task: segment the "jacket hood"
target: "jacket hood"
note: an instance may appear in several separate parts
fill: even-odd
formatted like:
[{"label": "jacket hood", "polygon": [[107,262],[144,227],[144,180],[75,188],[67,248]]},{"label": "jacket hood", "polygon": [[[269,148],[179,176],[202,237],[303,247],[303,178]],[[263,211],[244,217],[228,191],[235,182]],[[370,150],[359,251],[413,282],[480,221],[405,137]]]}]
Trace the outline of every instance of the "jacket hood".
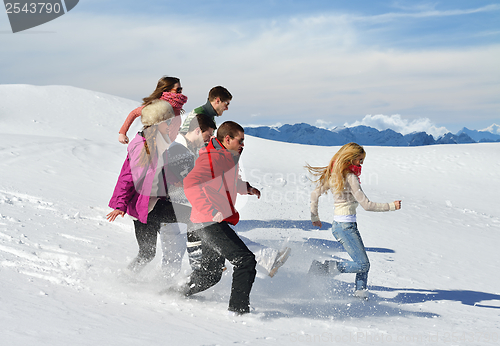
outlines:
[{"label": "jacket hood", "polygon": [[176,116],[173,108],[171,104],[166,101],[161,99],[157,99],[152,101],[152,103],[144,107],[141,112],[141,122],[145,127],[155,125],[159,123],[167,120]]}]

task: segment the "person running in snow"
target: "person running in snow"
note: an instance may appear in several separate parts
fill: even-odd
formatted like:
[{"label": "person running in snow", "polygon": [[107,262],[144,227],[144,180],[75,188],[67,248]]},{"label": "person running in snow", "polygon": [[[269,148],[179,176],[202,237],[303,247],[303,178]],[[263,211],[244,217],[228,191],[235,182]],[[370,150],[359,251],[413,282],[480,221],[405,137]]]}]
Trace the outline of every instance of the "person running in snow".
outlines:
[{"label": "person running in snow", "polygon": [[[192,119],[187,134],[179,134],[168,150],[168,155],[169,159],[168,166],[168,170],[169,174],[173,175],[172,184],[168,186],[170,198],[175,204],[191,210],[191,206],[185,195],[183,185],[183,180],[194,167],[199,151],[205,144],[209,142],[216,128],[214,121],[205,114],[198,114]],[[201,258],[201,240],[196,236],[191,227],[188,227],[187,238],[187,249],[189,261],[192,268],[198,267]]]},{"label": "person running in snow", "polygon": [[321,195],[331,190],[334,198],[334,218],[332,230],[333,235],[344,247],[353,261],[338,261],[328,260],[323,263],[314,260],[311,265],[309,273],[319,275],[335,275],[341,273],[356,273],[354,296],[366,299],[368,298],[367,281],[370,265],[366,251],[357,226],[356,217],[356,209],[359,203],[367,211],[383,212],[401,209],[401,200],[388,203],[376,203],[369,200],[361,188],[359,178],[366,153],[362,146],[355,143],[348,143],[341,147],[339,151],[332,157],[328,166],[324,167],[313,167],[307,164],[306,167],[310,173],[317,177],[315,181],[317,185],[316,189],[311,193],[311,220],[314,226],[321,227],[322,225],[318,213],[318,202]]},{"label": "person running in snow", "polygon": [[232,95],[227,89],[221,86],[217,86],[212,88],[209,92],[207,103],[195,109],[188,114],[184,120],[180,130],[181,133],[186,133],[190,125],[191,120],[198,114],[205,114],[211,118],[215,122],[215,118],[222,115],[224,111],[228,110],[228,107],[232,99]]},{"label": "person running in snow", "polygon": [[[180,184],[194,166],[195,160],[198,156],[198,151],[202,146],[203,142],[208,143],[216,127],[211,118],[204,114],[197,114],[191,121],[187,134],[183,135],[179,134],[176,140],[170,147],[168,151],[169,161],[168,172],[174,174]],[[267,275],[274,277],[278,270],[287,260],[291,252],[290,247],[285,247],[280,250],[264,246],[247,238],[239,236],[254,254],[257,262],[259,271],[263,271]],[[199,269],[202,255],[201,239],[188,227],[188,234],[187,251],[190,264],[193,270]],[[183,205],[190,205],[185,196],[182,186],[169,186],[169,195],[173,201]]]},{"label": "person running in snow", "polygon": [[249,250],[230,225],[236,225],[239,220],[239,215],[235,208],[237,194],[244,194],[255,195],[260,199],[260,191],[241,179],[239,173],[239,166],[238,162],[244,146],[244,130],[240,125],[234,122],[224,122],[218,129],[216,138],[212,138],[207,147],[202,149],[193,169],[184,179],[184,190],[187,198],[192,206],[191,220],[195,225],[195,232],[201,238],[202,246],[202,256],[200,268],[193,271],[187,284],[179,289],[186,297],[208,289],[220,281],[226,259],[234,266],[232,285],[228,310],[238,314],[244,314],[250,312],[250,304],[249,297],[256,273],[256,262],[254,254]]},{"label": "person running in snow", "polygon": [[107,219],[112,223],[119,215],[123,217],[125,213],[134,218],[134,225],[136,237],[139,247],[139,253],[127,268],[135,273],[140,272],[146,264],[152,260],[156,253],[157,233],[161,234],[163,252],[162,267],[164,274],[167,278],[174,276],[180,272],[182,257],[186,248],[185,223],[189,222],[189,212],[183,214],[185,220],[181,220],[180,212],[176,215],[173,204],[168,198],[167,177],[164,168],[168,162],[167,150],[172,140],[168,134],[177,132],[170,129],[172,120],[176,118],[173,107],[166,101],[155,99],[141,110],[141,120],[144,125],[143,131],[139,132],[127,147],[128,153],[109,204],[114,210],[107,215]]},{"label": "person running in snow", "polygon": [[[179,131],[179,127],[182,122],[179,116],[183,112],[182,107],[187,101],[187,97],[182,94],[182,89],[180,79],[175,77],[163,76],[158,82],[156,88],[150,96],[143,98],[143,102],[141,106],[133,110],[128,116],[119,131],[119,135],[118,139],[121,144],[129,144],[129,139],[126,135],[130,127],[136,118],[140,117],[142,109],[156,99],[164,99],[172,105],[176,116],[172,121],[170,128],[170,131]],[[177,135],[175,132],[168,135],[174,139]]]}]

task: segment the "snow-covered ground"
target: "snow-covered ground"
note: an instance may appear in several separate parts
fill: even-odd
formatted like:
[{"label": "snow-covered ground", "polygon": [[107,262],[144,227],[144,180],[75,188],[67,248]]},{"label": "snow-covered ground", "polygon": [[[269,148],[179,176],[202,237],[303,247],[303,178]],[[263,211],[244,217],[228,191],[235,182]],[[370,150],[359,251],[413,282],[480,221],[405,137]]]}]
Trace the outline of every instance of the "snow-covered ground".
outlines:
[{"label": "snow-covered ground", "polygon": [[[360,182],[371,200],[383,202],[403,199],[403,210],[389,213],[369,213],[359,209],[358,222],[372,264],[369,278],[370,300],[366,302],[351,298],[354,274],[344,274],[331,278],[310,278],[306,274],[312,259],[349,258],[328,229],[332,218],[331,197],[320,198],[320,212],[324,225],[322,230],[313,229],[309,220],[309,195],[312,188],[306,177],[304,164],[325,165],[339,147],[318,147],[274,142],[247,136],[242,161],[244,177],[263,192],[262,199],[241,197],[238,203],[242,219],[236,228],[241,235],[269,246],[280,247],[286,244],[292,248],[292,255],[274,278],[258,276],[250,296],[255,312],[238,318],[226,313],[232,270],[230,266],[220,283],[213,288],[190,299],[159,293],[166,286],[161,277],[159,256],[134,280],[120,272],[136,254],[137,248],[131,219],[126,218],[108,224],[104,217],[109,211],[107,205],[126,154],[126,147],[117,141],[117,132],[128,113],[138,102],[77,88],[54,86],[0,85],[0,325],[1,345],[259,345],[382,344],[429,345],[494,345],[500,343],[500,254],[500,217],[498,198],[500,187],[500,143],[414,147],[365,147],[367,154]],[[222,119],[232,119],[229,110]],[[186,257],[182,268],[189,271]]]}]

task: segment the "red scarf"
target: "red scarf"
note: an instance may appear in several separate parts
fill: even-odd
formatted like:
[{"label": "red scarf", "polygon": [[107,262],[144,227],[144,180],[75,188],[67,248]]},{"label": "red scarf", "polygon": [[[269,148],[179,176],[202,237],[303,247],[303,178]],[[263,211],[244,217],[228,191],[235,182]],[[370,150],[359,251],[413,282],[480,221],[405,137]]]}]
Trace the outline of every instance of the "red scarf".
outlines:
[{"label": "red scarf", "polygon": [[351,165],[347,168],[358,177],[358,181],[360,182],[360,178],[359,177],[361,174],[361,168],[362,168],[361,166]]},{"label": "red scarf", "polygon": [[187,101],[188,97],[184,95],[179,93],[167,92],[163,92],[163,93],[160,99],[164,100],[171,104],[174,110],[174,112],[176,116],[180,115],[180,111],[181,111],[183,106]]}]

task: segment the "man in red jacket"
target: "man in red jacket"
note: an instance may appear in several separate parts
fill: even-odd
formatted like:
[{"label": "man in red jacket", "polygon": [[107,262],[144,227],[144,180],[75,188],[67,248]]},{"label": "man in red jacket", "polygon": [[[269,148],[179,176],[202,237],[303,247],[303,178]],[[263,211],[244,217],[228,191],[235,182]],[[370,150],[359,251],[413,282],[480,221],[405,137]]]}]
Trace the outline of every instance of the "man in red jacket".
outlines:
[{"label": "man in red jacket", "polygon": [[226,258],[233,266],[233,278],[229,306],[229,310],[239,314],[250,312],[249,297],[256,273],[256,263],[254,254],[252,253],[229,225],[236,225],[239,220],[239,215],[235,208],[237,193],[255,195],[260,199],[260,191],[240,179],[238,162],[244,146],[244,129],[235,122],[227,121],[222,124],[217,131],[217,138],[213,138],[206,148],[202,149],[193,169],[184,179],[184,190],[187,198],[192,205],[191,220],[195,225],[196,232],[202,242],[202,256],[200,268],[193,271],[183,293],[187,296],[206,290],[220,281]]}]

